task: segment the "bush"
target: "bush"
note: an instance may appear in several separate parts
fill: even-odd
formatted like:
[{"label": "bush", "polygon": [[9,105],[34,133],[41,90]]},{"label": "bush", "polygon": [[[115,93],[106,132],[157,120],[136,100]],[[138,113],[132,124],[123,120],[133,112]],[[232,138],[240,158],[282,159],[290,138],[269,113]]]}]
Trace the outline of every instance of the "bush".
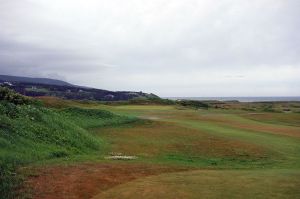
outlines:
[{"label": "bush", "polygon": [[193,100],[181,100],[176,102],[178,103],[178,104],[182,106],[192,107],[193,108],[198,108],[196,109],[201,108],[207,109],[209,108],[209,104],[204,102]]},{"label": "bush", "polygon": [[65,115],[63,116],[76,123],[77,125],[86,129],[93,128],[98,127],[96,128],[107,126],[117,126],[128,123],[134,122],[138,120],[136,117],[123,116],[115,114],[105,110],[93,109],[88,109],[73,107],[69,108],[63,109],[59,111],[61,115]]},{"label": "bush", "polygon": [[68,152],[67,152],[63,150],[57,150],[59,151],[54,151],[50,152],[49,157],[52,158],[61,158],[69,156]]},{"label": "bush", "polygon": [[111,118],[115,116],[116,115],[110,112],[105,110],[93,109],[86,109],[75,107],[69,107],[71,108],[67,108],[62,111],[63,112],[69,115],[72,115],[86,117],[104,118]]},{"label": "bush", "polygon": [[5,87],[0,87],[0,100],[6,101],[12,103],[16,105],[19,105],[30,104],[31,102],[30,98],[17,93],[10,89]]}]

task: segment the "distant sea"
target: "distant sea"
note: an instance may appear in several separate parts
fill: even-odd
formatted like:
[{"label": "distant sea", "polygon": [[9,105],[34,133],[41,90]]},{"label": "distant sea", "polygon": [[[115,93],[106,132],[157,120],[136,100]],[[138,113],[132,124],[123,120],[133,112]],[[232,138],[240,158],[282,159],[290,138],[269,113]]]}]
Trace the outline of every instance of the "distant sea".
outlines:
[{"label": "distant sea", "polygon": [[210,100],[227,101],[231,101],[233,100],[241,102],[267,102],[286,101],[300,101],[300,96],[295,96],[297,97],[292,96],[294,97],[164,97],[167,99],[178,100],[182,99],[191,100],[197,100],[201,101],[206,100]]}]

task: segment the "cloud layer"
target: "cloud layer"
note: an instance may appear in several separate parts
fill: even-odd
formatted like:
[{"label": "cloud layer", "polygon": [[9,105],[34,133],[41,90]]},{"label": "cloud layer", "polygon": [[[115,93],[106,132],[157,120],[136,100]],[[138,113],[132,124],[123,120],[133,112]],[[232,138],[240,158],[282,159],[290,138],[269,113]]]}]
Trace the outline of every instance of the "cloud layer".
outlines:
[{"label": "cloud layer", "polygon": [[118,0],[28,0],[19,1],[15,0],[0,0],[0,73],[4,74],[49,77],[67,80],[76,84],[114,90],[140,90],[157,93],[162,96],[282,96],[286,95],[293,96],[300,95],[300,2],[296,0],[256,0],[250,1],[228,0],[215,1],[207,0],[190,0],[186,1],[174,0],[130,0],[126,1]]}]

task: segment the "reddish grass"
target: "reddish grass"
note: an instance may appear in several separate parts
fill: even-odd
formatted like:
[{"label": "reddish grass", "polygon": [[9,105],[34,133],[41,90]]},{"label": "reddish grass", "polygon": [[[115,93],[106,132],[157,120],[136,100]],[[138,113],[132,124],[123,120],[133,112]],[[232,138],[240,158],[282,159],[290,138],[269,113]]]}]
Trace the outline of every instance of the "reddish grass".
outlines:
[{"label": "reddish grass", "polygon": [[135,155],[147,157],[154,157],[160,154],[169,153],[180,153],[188,155],[197,155],[217,157],[245,157],[260,158],[266,156],[267,152],[263,147],[255,144],[233,139],[217,137],[198,130],[175,125],[171,123],[155,121],[149,124],[142,125],[138,125],[133,128],[113,128],[99,129],[99,134],[110,143],[111,143],[112,151],[121,152],[127,155]]},{"label": "reddish grass", "polygon": [[83,164],[68,166],[52,166],[35,168],[30,171],[36,174],[29,176],[25,182],[25,186],[30,188],[32,191],[32,197],[35,199],[61,199],[65,198],[72,199],[79,199],[90,198],[113,187],[133,180],[147,176],[180,171],[185,171],[189,169],[154,165],[127,164],[121,163],[118,164],[98,163]]}]

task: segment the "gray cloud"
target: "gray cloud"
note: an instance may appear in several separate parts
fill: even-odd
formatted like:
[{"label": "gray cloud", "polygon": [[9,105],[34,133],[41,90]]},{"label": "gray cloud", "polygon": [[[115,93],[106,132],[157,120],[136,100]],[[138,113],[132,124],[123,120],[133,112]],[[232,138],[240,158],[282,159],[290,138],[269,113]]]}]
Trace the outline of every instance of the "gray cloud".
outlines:
[{"label": "gray cloud", "polygon": [[300,95],[300,57],[300,30],[300,2],[296,0],[259,0],[249,1],[227,0],[218,1],[204,0],[191,0],[187,1],[171,0],[155,0],[151,1],[131,0],[127,1],[117,0],[92,0],[88,1],[80,0],[26,0],[22,1],[12,0],[0,0],[0,73],[5,74],[64,78],[72,83],[114,90],[143,90],[147,92],[154,92],[163,96],[185,96],[276,95]]}]

